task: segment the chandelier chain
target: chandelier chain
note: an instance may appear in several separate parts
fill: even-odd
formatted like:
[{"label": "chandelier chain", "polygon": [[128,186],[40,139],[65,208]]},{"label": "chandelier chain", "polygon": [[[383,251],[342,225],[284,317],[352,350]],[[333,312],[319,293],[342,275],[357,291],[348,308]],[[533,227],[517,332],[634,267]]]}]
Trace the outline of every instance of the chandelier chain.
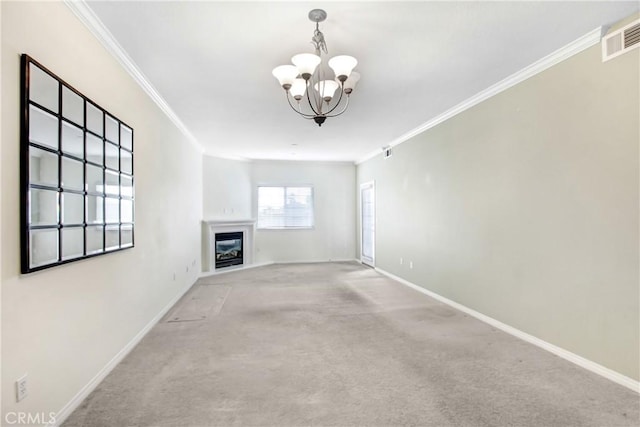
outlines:
[{"label": "chandelier chain", "polygon": [[311,43],[315,46],[316,54],[320,56],[321,51],[328,55],[328,50],[326,45],[326,41],[323,33],[319,29],[319,24],[320,23],[316,22],[316,27]]}]

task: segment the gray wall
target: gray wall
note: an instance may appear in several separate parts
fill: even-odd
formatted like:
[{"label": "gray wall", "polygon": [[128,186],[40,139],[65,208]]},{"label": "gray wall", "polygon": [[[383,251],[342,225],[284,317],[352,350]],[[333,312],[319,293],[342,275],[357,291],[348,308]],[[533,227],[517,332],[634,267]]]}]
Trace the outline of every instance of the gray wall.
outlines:
[{"label": "gray wall", "polygon": [[358,183],[375,180],[377,203],[376,266],[514,327],[638,380],[639,340],[638,238],[639,198],[639,50],[602,64],[599,44],[503,92],[396,147],[392,158],[385,160],[379,156],[357,166]]}]

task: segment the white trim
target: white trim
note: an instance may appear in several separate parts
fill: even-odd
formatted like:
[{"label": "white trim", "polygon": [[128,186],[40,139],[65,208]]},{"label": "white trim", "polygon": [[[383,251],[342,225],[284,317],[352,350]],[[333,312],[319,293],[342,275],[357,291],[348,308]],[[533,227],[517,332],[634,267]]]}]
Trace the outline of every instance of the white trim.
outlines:
[{"label": "white trim", "polygon": [[84,0],[64,0],[64,2],[69,8],[100,42],[112,56],[116,58],[123,68],[146,93],[186,137],[189,142],[201,153],[205,151],[203,147],[191,133],[185,125],[158,92],[110,32],[91,9]]},{"label": "white trim", "polygon": [[376,271],[400,283],[418,291],[454,308],[474,317],[500,330],[525,341],[590,371],[640,394],[640,382],[569,351],[534,336],[499,321],[431,291],[408,281],[384,270],[379,268],[375,268]]},{"label": "white trim", "polygon": [[256,161],[253,159],[242,157],[229,155],[213,154],[205,150],[203,153],[203,156],[219,159],[226,160],[232,160],[240,162],[249,163]]},{"label": "white trim", "polygon": [[[442,113],[385,145],[386,148],[392,148],[437,125],[488,99],[525,80],[538,74],[580,52],[600,42],[603,32],[603,27],[598,27],[585,35],[513,74],[471,97],[450,109]],[[380,149],[371,152],[359,160],[355,162],[356,166],[382,153]]]},{"label": "white trim", "polygon": [[[363,183],[361,183],[359,189],[359,214],[360,224],[359,228],[360,234],[360,263],[370,266],[375,268],[375,244],[376,226],[376,222],[375,181],[374,180]],[[373,190],[373,225],[372,248],[372,252],[371,261],[365,261],[363,254],[363,220],[362,199],[362,195],[363,191],[369,187]]]},{"label": "white trim", "polygon": [[[208,242],[206,254],[206,262],[202,269],[215,272],[217,270],[215,257],[216,253],[216,248],[215,235],[218,233],[224,233],[243,232],[243,263],[234,269],[238,269],[241,265],[249,265],[253,264],[254,256],[254,237],[256,220],[252,219],[246,220],[215,220],[203,221],[207,231],[206,238]],[[232,269],[234,267],[224,267],[224,270]]]},{"label": "white trim", "polygon": [[48,423],[47,426],[59,426],[69,417],[74,410],[78,408],[83,401],[128,354],[142,339],[186,293],[196,283],[195,281],[189,285],[184,287],[161,311],[128,342],[99,372],[61,409],[56,413],[54,423]]},{"label": "white trim", "polygon": [[350,262],[357,262],[357,260],[353,258],[346,259],[338,259],[316,260],[304,260],[286,261],[282,261],[274,262],[274,264],[280,264],[278,265],[289,264],[308,264],[331,263],[336,263],[341,262],[339,263]]},{"label": "white trim", "polygon": [[259,263],[248,265],[235,266],[208,272],[202,272],[199,276],[199,278],[205,278],[218,275],[227,273],[240,271],[274,264],[274,262],[262,262],[264,263]]},{"label": "white trim", "polygon": [[200,274],[199,278],[205,278],[222,274],[240,271],[253,268],[266,266],[271,265],[294,264],[308,264],[321,263],[344,262],[360,262],[356,259],[350,258],[348,259],[315,260],[293,261],[288,261],[276,262],[272,261],[259,263],[254,264],[245,266],[233,267],[224,268],[224,269],[220,271],[208,272],[204,272]]}]

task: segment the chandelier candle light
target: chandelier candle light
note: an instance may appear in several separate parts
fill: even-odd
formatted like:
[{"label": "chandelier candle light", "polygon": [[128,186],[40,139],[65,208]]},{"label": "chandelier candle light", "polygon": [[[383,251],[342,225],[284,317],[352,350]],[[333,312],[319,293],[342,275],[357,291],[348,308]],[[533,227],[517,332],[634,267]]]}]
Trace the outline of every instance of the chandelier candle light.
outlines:
[{"label": "chandelier candle light", "polygon": [[[292,109],[305,118],[313,119],[320,127],[327,117],[335,117],[345,112],[348,106],[350,95],[360,77],[359,73],[352,71],[357,64],[357,60],[353,56],[343,55],[335,56],[328,61],[328,65],[335,72],[335,80],[325,79],[324,72],[319,66],[322,60],[321,55],[328,53],[324,35],[319,29],[319,23],[325,20],[327,16],[326,12],[321,9],[310,10],[308,18],[317,24],[311,42],[315,48],[315,54],[303,53],[293,56],[291,61],[295,65],[281,65],[272,70],[272,74],[276,77],[286,93],[287,100]],[[310,112],[303,112],[300,101],[306,96],[310,108]],[[335,92],[340,88],[340,95],[335,103]],[[338,113],[333,112],[342,104],[344,105]],[[341,103],[344,95],[346,95],[346,103]],[[291,102],[292,97],[296,102],[296,106]]]}]

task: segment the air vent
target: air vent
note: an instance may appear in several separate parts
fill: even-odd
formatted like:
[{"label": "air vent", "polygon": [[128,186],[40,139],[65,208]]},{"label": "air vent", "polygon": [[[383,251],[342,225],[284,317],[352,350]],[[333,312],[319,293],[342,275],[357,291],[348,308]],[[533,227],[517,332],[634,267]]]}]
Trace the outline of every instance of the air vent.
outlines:
[{"label": "air vent", "polygon": [[393,154],[392,151],[391,146],[384,146],[386,147],[382,147],[383,154],[385,159],[386,159],[390,158]]},{"label": "air vent", "polygon": [[640,19],[620,29],[605,36],[602,40],[602,50],[603,62],[612,59],[633,49],[640,47]]}]

